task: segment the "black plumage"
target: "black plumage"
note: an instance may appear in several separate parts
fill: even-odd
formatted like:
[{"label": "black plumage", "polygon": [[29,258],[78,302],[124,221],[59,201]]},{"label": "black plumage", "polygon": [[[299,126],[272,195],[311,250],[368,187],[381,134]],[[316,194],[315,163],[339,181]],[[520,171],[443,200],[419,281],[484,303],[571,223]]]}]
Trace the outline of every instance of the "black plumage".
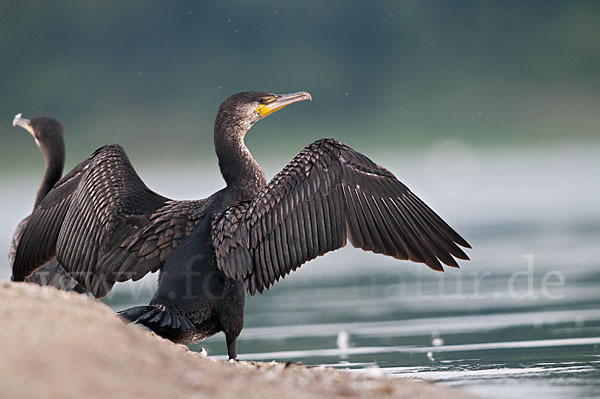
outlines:
[{"label": "black plumage", "polygon": [[159,334],[178,342],[195,342],[220,331],[225,331],[230,359],[236,357],[235,341],[242,328],[245,293],[262,292],[305,262],[345,245],[348,238],[357,248],[423,263],[436,270],[443,270],[442,263],[458,268],[455,258],[469,259],[459,246],[470,248],[469,244],[387,170],[341,142],[324,138],[306,146],[268,185],[262,170],[243,143],[243,138],[252,125],[262,118],[292,103],[310,99],[310,94],[303,92],[286,95],[246,92],[229,97],[219,108],[214,129],[215,148],[226,187],[205,199],[194,201],[175,201],[161,196],[148,189],[137,175],[122,148],[116,145],[102,147],[58,182],[34,212],[16,254],[14,278],[19,281],[36,269],[41,262],[54,255],[85,288],[97,297],[105,296],[116,281],[135,280],[152,271],[161,270],[158,289],[149,305],[131,308],[120,312],[124,318],[144,324]]},{"label": "black plumage", "polygon": [[[13,120],[13,126],[19,126],[25,129],[32,135],[44,158],[46,166],[45,173],[37,192],[34,204],[34,210],[61,177],[63,171],[65,159],[65,149],[63,128],[61,124],[53,118],[46,116],[40,116],[29,119],[23,118],[21,114],[17,114]],[[71,290],[81,293],[85,292],[81,286],[65,271],[55,258],[50,258],[24,281],[42,285],[48,285],[65,290]],[[16,252],[26,227],[29,223],[31,215],[26,217],[18,224],[11,241],[9,252],[9,264],[13,268]]]}]

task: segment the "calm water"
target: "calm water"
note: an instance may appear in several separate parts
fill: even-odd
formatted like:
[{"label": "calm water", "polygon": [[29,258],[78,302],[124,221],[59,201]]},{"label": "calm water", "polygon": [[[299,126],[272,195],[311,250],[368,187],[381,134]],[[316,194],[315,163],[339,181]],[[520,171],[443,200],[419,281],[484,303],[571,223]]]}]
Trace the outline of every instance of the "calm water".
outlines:
[{"label": "calm water", "polygon": [[[372,157],[393,171],[473,244],[472,261],[463,263],[461,269],[438,273],[417,265],[347,248],[311,262],[261,296],[247,300],[245,328],[237,342],[241,359],[295,361],[310,365],[327,365],[364,373],[384,373],[402,377],[429,379],[490,397],[515,398],[600,398],[600,165],[597,148],[566,148],[504,153],[478,152],[461,143],[440,143],[421,153],[399,158],[387,153]],[[180,181],[155,166],[137,168],[152,188],[175,198],[201,198],[221,186],[215,167],[199,175],[192,169]],[[2,178],[2,239],[7,242],[18,219],[29,212],[38,176],[30,175],[17,179],[6,175]],[[155,287],[156,275],[134,284],[121,284],[106,302],[116,309],[147,303]],[[226,350],[222,334],[201,343],[211,355],[224,358]],[[281,164],[272,161],[266,169],[273,174]]]}]

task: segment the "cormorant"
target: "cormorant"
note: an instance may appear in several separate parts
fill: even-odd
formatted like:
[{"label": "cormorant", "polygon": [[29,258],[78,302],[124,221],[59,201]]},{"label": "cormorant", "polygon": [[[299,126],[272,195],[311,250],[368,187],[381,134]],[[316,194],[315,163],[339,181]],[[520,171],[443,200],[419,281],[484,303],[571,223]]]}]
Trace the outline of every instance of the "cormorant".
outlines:
[{"label": "cormorant", "polygon": [[268,183],[262,170],[244,144],[244,136],[257,121],[291,104],[312,99],[308,92],[279,95],[261,92],[244,92],[230,96],[219,108],[214,127],[214,142],[220,169],[227,186],[204,200],[175,201],[154,193],[139,178],[122,148],[117,145],[105,145],[60,180],[33,213],[16,254],[14,279],[20,281],[55,254],[60,263],[95,297],[105,296],[116,281],[137,280],[149,272],[161,269],[158,288],[149,305],[131,308],[120,312],[122,317],[143,324],[162,336],[180,343],[197,342],[220,331],[225,333],[229,358],[236,359],[236,340],[242,329],[245,295],[259,293],[309,260],[344,246],[348,240],[358,248],[423,263],[435,270],[443,271],[440,261],[452,267],[459,267],[454,258],[469,260],[458,245],[469,248],[469,244],[392,174],[360,153],[335,139],[321,139],[307,146]]},{"label": "cormorant", "polygon": [[[31,134],[40,149],[46,164],[45,174],[37,192],[34,205],[35,209],[57,181],[61,178],[65,160],[65,149],[63,129],[62,125],[55,119],[47,116],[41,116],[35,117],[30,120],[23,118],[21,113],[14,117],[12,124],[23,128]],[[41,285],[50,285],[63,290],[73,290],[80,293],[85,293],[83,289],[62,267],[62,266],[53,258],[24,280]],[[9,251],[9,264],[13,267],[16,250],[23,232],[30,219],[30,215],[20,222],[14,232]]]}]

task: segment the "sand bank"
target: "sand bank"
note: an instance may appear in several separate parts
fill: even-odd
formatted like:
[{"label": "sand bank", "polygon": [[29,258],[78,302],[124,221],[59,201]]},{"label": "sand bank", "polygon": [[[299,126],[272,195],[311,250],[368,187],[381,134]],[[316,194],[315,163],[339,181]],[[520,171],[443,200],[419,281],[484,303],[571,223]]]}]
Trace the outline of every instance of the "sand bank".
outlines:
[{"label": "sand bank", "polygon": [[325,368],[315,368],[277,363],[231,363],[207,359],[181,345],[174,344],[134,326],[126,325],[105,305],[84,296],[29,284],[0,282],[0,398],[25,397],[48,398],[68,397],[79,398],[261,398],[463,398],[470,397],[459,391],[425,382],[378,376],[368,376]]}]

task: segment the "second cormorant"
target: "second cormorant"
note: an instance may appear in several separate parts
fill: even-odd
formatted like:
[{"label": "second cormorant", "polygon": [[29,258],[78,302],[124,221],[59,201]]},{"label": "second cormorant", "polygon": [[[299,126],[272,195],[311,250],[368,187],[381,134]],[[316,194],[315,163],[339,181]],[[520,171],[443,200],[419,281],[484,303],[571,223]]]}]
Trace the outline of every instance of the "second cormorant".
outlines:
[{"label": "second cormorant", "polygon": [[[23,118],[21,113],[14,117],[12,124],[23,128],[31,134],[40,149],[46,165],[45,173],[37,192],[34,204],[34,210],[62,175],[65,159],[65,149],[63,127],[56,119],[46,116],[39,116],[29,119]],[[43,286],[48,285],[64,290],[71,290],[81,293],[86,292],[62,267],[53,257],[24,281],[38,284]],[[9,251],[9,265],[13,267],[16,251],[25,228],[29,222],[30,215],[20,222],[14,232]]]}]

